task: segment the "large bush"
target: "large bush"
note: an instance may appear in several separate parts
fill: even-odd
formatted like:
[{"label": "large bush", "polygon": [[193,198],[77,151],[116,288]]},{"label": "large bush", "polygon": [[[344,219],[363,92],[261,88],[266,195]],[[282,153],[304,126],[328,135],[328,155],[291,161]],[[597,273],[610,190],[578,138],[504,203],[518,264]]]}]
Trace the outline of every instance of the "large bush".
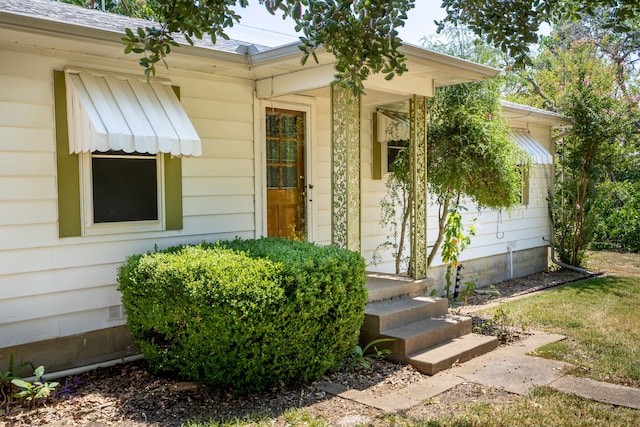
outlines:
[{"label": "large bush", "polygon": [[128,314],[128,324],[135,342],[146,357],[152,370],[157,373],[168,373],[203,383],[214,389],[232,389],[238,392],[250,392],[269,388],[281,382],[291,384],[317,378],[342,361],[356,343],[363,318],[366,298],[364,262],[360,254],[350,251],[279,239],[262,239],[176,247],[159,252],[133,256],[120,268],[118,276],[123,302]]}]

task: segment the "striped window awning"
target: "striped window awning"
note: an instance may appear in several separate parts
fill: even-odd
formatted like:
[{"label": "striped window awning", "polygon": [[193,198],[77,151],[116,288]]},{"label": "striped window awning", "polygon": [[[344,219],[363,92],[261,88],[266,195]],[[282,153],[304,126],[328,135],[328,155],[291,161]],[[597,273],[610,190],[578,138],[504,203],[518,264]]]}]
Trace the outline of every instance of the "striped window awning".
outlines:
[{"label": "striped window awning", "polygon": [[70,153],[118,151],[155,154],[159,152],[171,154],[175,156],[201,156],[201,141],[190,120],[179,101],[172,87],[168,84],[112,75],[67,69],[65,72],[66,78],[69,137]]},{"label": "striped window awning", "polygon": [[527,132],[517,130],[512,132],[515,140],[523,150],[531,156],[532,160],[535,164],[553,164],[553,156],[538,142]]}]

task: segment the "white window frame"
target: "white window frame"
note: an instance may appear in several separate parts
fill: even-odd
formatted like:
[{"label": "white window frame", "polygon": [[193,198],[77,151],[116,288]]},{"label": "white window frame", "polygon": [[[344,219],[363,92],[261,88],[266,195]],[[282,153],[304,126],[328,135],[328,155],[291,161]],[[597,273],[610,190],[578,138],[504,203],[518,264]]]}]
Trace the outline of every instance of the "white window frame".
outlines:
[{"label": "white window frame", "polygon": [[[157,231],[161,231],[165,230],[165,203],[164,196],[165,192],[164,183],[164,157],[162,153],[155,154],[157,177],[157,201],[158,219],[154,220],[99,223],[94,223],[93,208],[93,188],[92,157],[102,154],[98,152],[93,153],[89,152],[80,154],[80,172],[81,194],[82,235],[100,235],[141,232]],[[116,155],[110,154],[109,157],[149,159],[151,157],[133,154],[128,154]]]}]

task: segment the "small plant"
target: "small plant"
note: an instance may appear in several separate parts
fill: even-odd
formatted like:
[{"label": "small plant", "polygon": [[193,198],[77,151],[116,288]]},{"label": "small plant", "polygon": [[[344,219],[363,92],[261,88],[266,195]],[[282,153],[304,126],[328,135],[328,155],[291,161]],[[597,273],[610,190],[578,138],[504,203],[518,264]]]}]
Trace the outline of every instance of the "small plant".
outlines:
[{"label": "small plant", "polygon": [[[354,369],[356,366],[360,366],[366,369],[371,369],[371,360],[380,360],[391,354],[391,350],[387,349],[378,349],[375,345],[385,342],[395,341],[393,338],[380,338],[370,342],[363,348],[358,345],[354,346],[352,353],[354,359],[351,363],[350,369]],[[374,349],[371,353],[367,354],[370,349]]]},{"label": "small plant", "polygon": [[59,384],[58,382],[43,382],[44,366],[40,366],[35,369],[34,373],[35,379],[33,383],[28,382],[21,379],[12,379],[12,384],[22,390],[12,395],[16,398],[23,399],[29,404],[33,404],[38,400],[45,400]]},{"label": "small plant", "polygon": [[512,314],[508,310],[501,306],[497,307],[492,318],[483,322],[474,328],[474,332],[481,333],[487,335],[494,335],[503,343],[511,342],[516,340],[521,332],[525,330],[525,325],[516,325],[516,320]]},{"label": "small plant", "polygon": [[12,383],[12,380],[19,379],[19,375],[22,370],[31,363],[21,361],[16,367],[14,364],[14,358],[13,354],[10,354],[8,368],[6,371],[0,371],[0,394],[3,400],[0,402],[0,406],[3,406],[10,401],[15,387]]},{"label": "small plant", "polygon": [[62,396],[68,394],[70,395],[77,392],[78,388],[82,382],[79,376],[75,375],[72,377],[69,376],[65,377],[65,381],[63,386],[61,390],[56,391],[56,396]]}]

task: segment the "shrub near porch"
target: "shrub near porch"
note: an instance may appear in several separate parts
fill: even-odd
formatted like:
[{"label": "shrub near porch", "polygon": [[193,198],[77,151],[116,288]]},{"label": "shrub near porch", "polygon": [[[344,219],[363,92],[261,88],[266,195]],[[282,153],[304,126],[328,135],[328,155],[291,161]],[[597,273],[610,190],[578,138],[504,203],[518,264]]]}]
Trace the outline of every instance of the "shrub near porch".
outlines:
[{"label": "shrub near porch", "polygon": [[237,392],[248,392],[267,389],[280,383],[289,384],[315,379],[343,361],[357,341],[363,318],[366,298],[364,261],[358,253],[333,247],[320,247],[313,244],[279,239],[258,239],[175,247],[159,252],[133,256],[120,268],[118,278],[132,336],[155,373],[166,373],[203,383],[213,389],[232,389]]}]

